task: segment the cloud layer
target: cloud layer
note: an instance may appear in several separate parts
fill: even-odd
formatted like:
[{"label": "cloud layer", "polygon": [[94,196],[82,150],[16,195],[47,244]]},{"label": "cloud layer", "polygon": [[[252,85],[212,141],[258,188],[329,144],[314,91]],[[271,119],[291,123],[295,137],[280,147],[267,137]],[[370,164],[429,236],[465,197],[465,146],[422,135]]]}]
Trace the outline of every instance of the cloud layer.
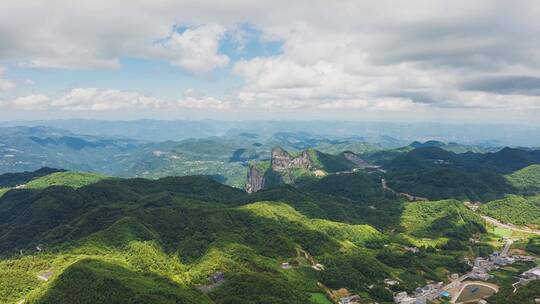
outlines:
[{"label": "cloud layer", "polygon": [[114,90],[101,90],[94,88],[77,88],[69,91],[57,98],[52,98],[48,96],[40,94],[32,94],[6,101],[0,101],[0,107],[17,110],[43,110],[52,109],[70,111],[114,111],[126,109],[155,109],[160,107],[163,102],[161,100],[134,92]]},{"label": "cloud layer", "polygon": [[[157,109],[164,108],[222,111],[234,109],[260,109],[281,111],[309,109],[315,111],[354,111],[425,112],[442,109],[536,113],[540,107],[540,3],[532,1],[417,1],[397,2],[388,0],[376,1],[250,1],[234,0],[220,7],[213,1],[98,1],[55,1],[5,0],[0,6],[0,59],[21,67],[76,69],[119,69],[123,58],[164,61],[196,77],[206,77],[214,71],[231,67],[231,77],[239,77],[242,83],[213,96],[185,94],[175,101],[121,90],[83,88],[71,90],[61,96],[46,96],[37,92],[3,100],[3,106],[29,110],[50,108],[75,111],[108,111],[124,109]],[[281,46],[279,51],[271,54],[252,52],[247,56],[235,58],[223,50],[222,43],[230,43],[241,49],[247,44],[246,39],[257,39],[263,42],[278,42]],[[0,92],[13,89],[16,84],[0,72]],[[255,30],[259,37],[249,38],[240,28],[246,25]]]}]

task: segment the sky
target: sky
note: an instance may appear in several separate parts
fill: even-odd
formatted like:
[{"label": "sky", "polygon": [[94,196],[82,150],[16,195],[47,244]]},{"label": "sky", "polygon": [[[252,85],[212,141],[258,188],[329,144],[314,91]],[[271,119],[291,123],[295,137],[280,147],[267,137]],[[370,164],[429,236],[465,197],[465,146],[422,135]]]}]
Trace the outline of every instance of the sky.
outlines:
[{"label": "sky", "polygon": [[0,5],[0,120],[89,118],[94,119],[220,119],[243,120],[272,119],[329,119],[415,122],[419,121],[469,123],[511,123],[540,125],[540,1],[416,1],[316,1],[251,1],[77,0],[1,0]]}]

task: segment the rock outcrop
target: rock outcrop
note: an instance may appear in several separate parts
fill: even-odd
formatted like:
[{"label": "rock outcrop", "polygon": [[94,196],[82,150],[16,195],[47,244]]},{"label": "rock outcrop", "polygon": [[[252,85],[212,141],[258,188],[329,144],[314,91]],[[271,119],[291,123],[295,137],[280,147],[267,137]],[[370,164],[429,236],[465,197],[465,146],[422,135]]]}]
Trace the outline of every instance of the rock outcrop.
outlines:
[{"label": "rock outcrop", "polygon": [[[247,178],[245,189],[248,193],[254,193],[266,187],[269,187],[283,183],[288,184],[295,184],[298,179],[309,176],[310,177],[321,178],[329,174],[338,174],[353,171],[360,168],[368,168],[371,166],[356,154],[347,151],[339,155],[326,154],[313,150],[302,151],[298,156],[293,156],[281,147],[274,147],[271,152],[270,164],[267,163],[263,166],[250,165]],[[267,169],[260,169],[262,167]]]},{"label": "rock outcrop", "polygon": [[350,152],[344,152],[343,155],[346,159],[355,165],[359,168],[363,168],[370,167],[371,165],[354,153]]},{"label": "rock outcrop", "polygon": [[286,172],[292,169],[302,169],[311,170],[313,166],[308,151],[303,151],[300,155],[296,157],[292,157],[288,152],[283,149],[279,147],[275,147],[272,151],[271,156],[271,167],[273,171],[278,172]]},{"label": "rock outcrop", "polygon": [[250,165],[250,166],[246,183],[245,188],[246,192],[251,193],[257,192],[257,191],[261,190],[264,186],[264,172],[260,172],[255,165]]},{"label": "rock outcrop", "polygon": [[[299,169],[312,170],[314,167],[308,151],[303,151],[299,156],[293,157],[285,150],[279,147],[276,147],[271,150],[270,170],[282,176],[288,176],[292,170]],[[257,192],[265,187],[265,176],[266,172],[261,172],[261,169],[254,165],[250,165],[245,188],[246,192],[251,193]],[[292,178],[285,178],[285,183]]]}]

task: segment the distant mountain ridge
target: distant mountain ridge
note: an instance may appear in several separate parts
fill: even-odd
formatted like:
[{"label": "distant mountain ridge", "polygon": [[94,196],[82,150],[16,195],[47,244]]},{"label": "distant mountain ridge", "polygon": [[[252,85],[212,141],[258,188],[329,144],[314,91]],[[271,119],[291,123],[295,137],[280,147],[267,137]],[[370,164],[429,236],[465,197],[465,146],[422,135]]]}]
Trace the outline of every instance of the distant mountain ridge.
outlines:
[{"label": "distant mountain ridge", "polygon": [[385,166],[387,169],[396,171],[403,170],[416,170],[448,165],[474,170],[493,170],[502,173],[510,173],[530,165],[540,163],[540,150],[525,150],[506,147],[496,152],[482,153],[475,153],[471,152],[461,153],[456,153],[443,149],[438,146],[423,146],[402,154],[398,156]]},{"label": "distant mountain ridge", "polygon": [[189,138],[201,138],[215,136],[225,136],[232,132],[238,133],[243,132],[262,134],[282,132],[307,132],[323,135],[329,137],[344,137],[361,135],[369,143],[384,143],[383,148],[393,148],[405,145],[409,142],[420,139],[483,145],[484,146],[540,146],[540,140],[537,136],[540,132],[540,126],[535,126],[488,124],[467,124],[463,125],[434,123],[408,123],[386,122],[346,121],[326,121],[322,120],[304,121],[287,120],[273,121],[264,121],[248,120],[244,121],[210,120],[154,120],[146,119],[125,121],[92,120],[84,119],[68,119],[70,120],[12,121],[0,122],[0,126],[47,126],[70,130],[75,133],[99,136],[111,136],[136,139],[146,141],[163,141],[172,140],[177,141]]}]

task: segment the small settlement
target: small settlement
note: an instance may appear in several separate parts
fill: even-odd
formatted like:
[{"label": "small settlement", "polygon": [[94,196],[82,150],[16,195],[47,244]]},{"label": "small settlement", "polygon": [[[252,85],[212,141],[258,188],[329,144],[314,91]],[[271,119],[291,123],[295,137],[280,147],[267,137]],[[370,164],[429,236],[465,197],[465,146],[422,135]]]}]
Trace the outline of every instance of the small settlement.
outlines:
[{"label": "small settlement", "polygon": [[[486,281],[494,277],[489,272],[504,266],[510,265],[516,262],[530,262],[535,260],[535,257],[522,255],[508,255],[509,248],[512,243],[511,239],[505,239],[506,244],[501,252],[494,252],[487,257],[477,257],[473,262],[466,260],[472,268],[470,272],[460,276],[456,274],[451,275],[452,280],[449,284],[445,285],[441,282],[429,284],[421,288],[417,288],[414,293],[408,294],[405,292],[399,292],[394,297],[395,304],[424,304],[437,299],[450,299],[454,298],[455,294],[460,291],[466,282],[463,282],[467,279]],[[534,280],[540,280],[540,267],[536,267],[525,272],[521,276],[520,281],[513,285],[525,285]]]}]

